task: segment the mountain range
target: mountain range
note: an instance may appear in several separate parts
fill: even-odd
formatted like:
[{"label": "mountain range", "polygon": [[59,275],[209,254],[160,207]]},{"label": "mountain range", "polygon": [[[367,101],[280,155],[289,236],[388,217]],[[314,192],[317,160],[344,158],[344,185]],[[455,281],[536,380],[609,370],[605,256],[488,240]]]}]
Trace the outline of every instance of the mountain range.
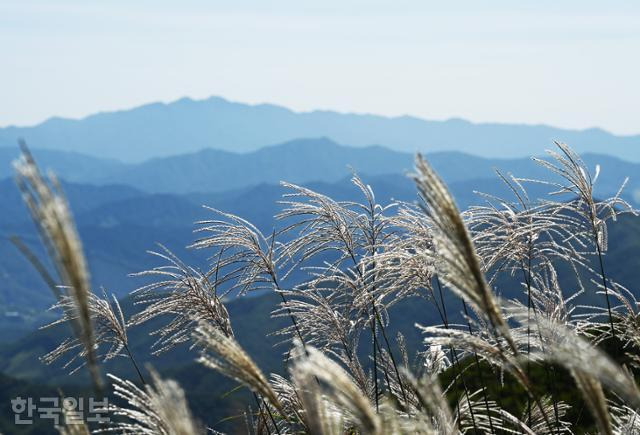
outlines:
[{"label": "mountain range", "polygon": [[219,97],[212,97],[204,100],[181,99],[167,104],[153,103],[127,110],[100,113],[81,119],[65,119],[56,117],[31,127],[12,126],[0,129],[0,147],[14,146],[18,138],[23,138],[34,147],[78,152],[93,156],[109,158],[130,162],[139,162],[147,159],[194,152],[208,148],[234,152],[247,152],[300,138],[327,137],[337,142],[359,147],[377,144],[398,151],[413,152],[459,151],[490,158],[502,157],[506,158],[523,157],[535,154],[554,140],[566,142],[580,152],[601,152],[605,148],[608,154],[628,160],[640,162],[640,135],[628,136],[616,136],[601,129],[571,130],[547,126],[488,123],[479,124],[460,119],[441,121],[431,121],[409,116],[389,117],[366,114],[352,114],[327,111],[297,112],[271,104],[250,105],[229,101]]},{"label": "mountain range", "polygon": [[[301,184],[314,182],[335,183],[347,177],[353,171],[367,177],[394,175],[400,179],[413,169],[415,155],[391,150],[380,146],[356,147],[341,145],[327,138],[313,139],[300,139],[246,153],[239,153],[210,149],[180,155],[151,159],[138,163],[124,163],[73,152],[38,149],[32,150],[37,160],[43,168],[51,169],[67,180],[75,183],[99,185],[126,185],[147,193],[191,194],[195,192],[218,193],[248,189],[261,184],[278,184],[281,180]],[[473,180],[496,180],[494,169],[507,173],[511,172],[520,177],[534,179],[547,179],[551,175],[549,171],[529,158],[485,158],[459,152],[437,152],[425,155],[432,165],[448,183],[469,182]],[[613,195],[627,176],[631,176],[627,189],[630,199],[640,198],[640,180],[634,175],[640,173],[640,165],[606,155],[586,153],[583,158],[588,167],[593,170],[600,164],[602,172],[596,186],[599,196]],[[14,175],[11,162],[19,156],[18,147],[0,148],[0,179]]]}]

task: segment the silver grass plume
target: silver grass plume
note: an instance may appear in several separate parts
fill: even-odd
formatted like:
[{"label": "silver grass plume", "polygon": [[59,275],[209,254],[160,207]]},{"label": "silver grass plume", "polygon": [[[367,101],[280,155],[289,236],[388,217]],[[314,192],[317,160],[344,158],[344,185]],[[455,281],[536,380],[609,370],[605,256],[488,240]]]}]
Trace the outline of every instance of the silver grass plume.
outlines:
[{"label": "silver grass plume", "polygon": [[422,355],[424,359],[423,364],[425,369],[427,373],[435,375],[443,372],[451,366],[451,362],[443,350],[441,345],[430,345],[426,351],[422,352]]},{"label": "silver grass plume", "polygon": [[556,260],[561,260],[586,266],[584,257],[566,240],[576,237],[575,225],[573,219],[555,213],[555,208],[546,202],[539,200],[534,202],[530,199],[526,190],[519,179],[512,175],[506,176],[496,171],[499,177],[513,193],[516,199],[510,200],[483,193],[478,193],[488,201],[486,205],[471,206],[464,214],[471,232],[476,250],[482,261],[483,268],[488,272],[493,269],[492,281],[499,272],[507,271],[513,274],[521,270],[525,273],[525,280],[531,280],[530,276],[538,266]]},{"label": "silver grass plume", "polygon": [[[523,433],[529,435],[543,435],[564,434],[568,435],[573,434],[570,422],[563,420],[570,408],[569,404],[559,401],[553,402],[549,396],[545,396],[540,399],[546,412],[541,412],[539,408],[534,408],[530,411],[525,409],[520,418],[501,408],[492,408],[500,419],[496,424],[506,433]],[[550,428],[545,420],[545,414],[550,416],[553,420]]]},{"label": "silver grass plume", "polygon": [[[535,434],[526,424],[499,407],[495,401],[477,398],[483,393],[482,388],[470,394],[468,398],[460,398],[457,405],[457,423],[460,433],[464,434],[482,432],[480,433],[510,432],[514,432],[518,433],[522,431],[528,434]],[[516,426],[519,430],[515,431],[509,426]]]},{"label": "silver grass plume", "polygon": [[456,293],[469,303],[478,313],[487,318],[495,333],[502,335],[514,353],[518,353],[517,348],[510,335],[509,329],[491,290],[487,284],[472,241],[453,198],[443,182],[428,163],[418,154],[416,160],[417,173],[412,176],[425,203],[424,210],[431,218],[434,225],[433,240],[437,254],[440,260],[437,264],[440,268],[439,273],[440,278]]},{"label": "silver grass plume", "polygon": [[[352,280],[345,278],[341,279],[337,278],[341,272],[336,271],[336,275],[332,277],[319,277],[308,282],[290,292],[283,292],[288,298],[287,304],[273,313],[274,317],[284,317],[292,315],[297,319],[299,330],[306,344],[312,345],[324,352],[333,356],[345,364],[361,389],[368,392],[369,396],[373,397],[373,387],[369,382],[360,361],[357,351],[363,327],[371,320],[366,309],[354,306],[351,294],[356,286],[345,285]],[[290,325],[277,333],[292,337],[294,330]]]},{"label": "silver grass plume", "polygon": [[369,399],[354,382],[351,376],[338,364],[325,356],[313,347],[307,347],[306,353],[297,360],[290,369],[295,383],[301,387],[309,386],[312,382],[316,382],[329,400],[343,413],[346,425],[352,424],[360,428],[363,433],[374,434],[381,434],[382,424],[373,405]]},{"label": "silver grass plume", "polygon": [[[553,162],[538,158],[533,158],[534,161],[561,177],[565,182],[555,182],[535,180],[526,180],[550,185],[559,189],[551,194],[555,195],[568,194],[574,197],[575,201],[569,204],[571,210],[582,216],[595,230],[598,236],[597,240],[601,245],[602,251],[606,250],[606,220],[611,219],[615,221],[621,211],[635,212],[628,202],[620,197],[629,178],[625,179],[617,192],[613,197],[597,202],[594,197],[594,188],[600,172],[600,166],[596,165],[595,174],[592,176],[586,165],[579,155],[566,144],[559,142],[554,142],[560,152],[550,150],[546,152],[552,157]],[[622,210],[616,208],[621,206]]]},{"label": "silver grass plume", "polygon": [[482,328],[477,334],[471,334],[463,325],[451,325],[447,328],[438,326],[432,326],[428,327],[417,324],[415,326],[425,334],[424,343],[430,348],[444,347],[456,349],[461,351],[463,356],[476,354],[490,364],[509,371],[527,387],[528,381],[522,372],[517,357],[508,352],[504,352],[503,347],[492,334],[484,333]]},{"label": "silver grass plume", "polygon": [[[223,212],[210,207],[205,207],[220,217],[217,219],[196,222],[200,227],[195,231],[207,234],[189,247],[197,249],[212,249],[215,253],[211,258],[215,261],[211,270],[208,275],[214,277],[216,289],[220,287],[225,289],[221,295],[225,295],[235,290],[241,295],[253,290],[272,290],[279,294],[286,311],[287,300],[282,289],[280,280],[286,278],[286,274],[282,279],[278,275],[278,264],[279,258],[276,252],[277,248],[275,231],[269,236],[265,236],[257,227],[246,220],[232,214]],[[288,313],[294,330],[299,339],[303,340],[296,319],[292,314]]]},{"label": "silver grass plume", "polygon": [[204,434],[204,430],[199,427],[189,409],[184,392],[176,381],[162,379],[153,369],[149,369],[153,383],[140,388],[130,381],[121,379],[108,373],[108,377],[113,381],[114,395],[126,401],[127,405],[122,407],[110,405],[106,410],[114,416],[125,418],[123,422],[112,422],[111,427],[99,430],[94,433],[115,432],[125,434],[172,435],[189,435]]},{"label": "silver grass plume", "polygon": [[284,410],[272,386],[257,365],[237,342],[234,338],[226,335],[217,328],[205,321],[200,320],[193,334],[195,340],[202,350],[198,362],[227,376],[239,382],[264,398],[283,415]]},{"label": "silver grass plume", "polygon": [[407,410],[407,419],[415,419],[435,433],[446,434],[454,434],[459,433],[457,423],[452,414],[446,399],[446,395],[441,389],[436,373],[426,373],[418,379],[408,368],[403,368],[402,372],[407,384],[412,392],[413,400],[412,407]]},{"label": "silver grass plume", "polygon": [[279,290],[276,262],[276,243],[274,235],[266,236],[256,227],[249,222],[235,215],[223,212],[210,207],[205,207],[220,218],[196,222],[200,227],[195,231],[205,235],[189,247],[197,249],[211,249],[215,251],[211,257],[214,262],[210,275],[215,275],[215,281],[217,286],[227,285],[222,295],[236,289],[242,294],[252,290],[274,289]]},{"label": "silver grass plume", "polygon": [[[103,290],[103,298],[90,294],[87,301],[91,320],[94,326],[94,334],[96,355],[107,361],[123,354],[124,349],[128,353],[128,342],[126,322],[119,303],[116,297],[112,295],[113,302],[111,303]],[[77,359],[86,359],[86,350],[82,342],[79,338],[70,337],[63,341],[59,346],[42,357],[41,360],[47,364],[51,364],[66,354],[74,351],[77,353],[63,366],[66,368],[73,364]],[[60,301],[50,309],[62,309],[63,316],[59,319],[42,327],[48,328],[61,324],[78,322],[78,315],[74,308],[76,302],[72,296],[62,295]],[[98,350],[103,344],[109,346],[103,355],[98,355]],[[85,364],[83,360],[71,373],[76,371]]]},{"label": "silver grass plume", "polygon": [[304,423],[305,430],[309,433],[313,434],[330,435],[336,435],[343,434],[346,423],[346,418],[340,408],[335,405],[324,395],[319,383],[315,376],[310,376],[305,372],[298,370],[293,370],[291,373],[291,378],[296,397],[298,398],[298,407],[299,420]]},{"label": "silver grass plume", "polygon": [[635,214],[633,208],[624,200],[620,196],[628,180],[624,181],[614,197],[601,201],[596,201],[594,197],[594,187],[600,172],[600,165],[596,167],[595,175],[592,177],[586,165],[577,153],[564,143],[554,142],[561,152],[547,151],[554,161],[533,158],[537,162],[562,178],[565,182],[544,182],[557,188],[555,195],[568,194],[576,197],[568,203],[554,203],[558,210],[567,210],[569,215],[574,214],[583,218],[586,224],[583,233],[591,236],[599,262],[601,279],[607,306],[611,334],[615,339],[615,330],[609,294],[609,286],[603,263],[603,255],[608,246],[607,228],[606,221],[610,219],[615,221],[620,212],[616,209],[621,207]]},{"label": "silver grass plume", "polygon": [[[600,350],[569,328],[541,317],[529,322],[531,328],[534,332],[534,336],[539,337],[540,342],[538,351],[529,355],[533,359],[554,362],[566,368],[572,375],[599,428],[600,433],[612,434],[611,419],[603,387],[604,386],[623,399],[626,405],[636,409],[640,409],[640,392],[632,376]],[[518,320],[522,323],[526,323],[526,315],[522,309],[513,308],[513,320]]]},{"label": "silver grass plume", "polygon": [[635,410],[630,407],[623,404],[617,404],[610,401],[610,409],[609,407],[612,423],[612,431],[614,435],[640,435],[640,414]]},{"label": "silver grass plume", "polygon": [[[535,308],[535,316],[542,316],[555,323],[568,325],[573,321],[575,308],[574,303],[577,297],[584,293],[584,289],[578,279],[579,288],[569,296],[565,296],[559,282],[558,274],[552,262],[547,262],[542,264],[538,272],[532,274],[531,285],[531,298],[532,304]],[[577,277],[577,272],[574,268],[573,273]]]},{"label": "silver grass plume", "polygon": [[366,243],[358,236],[359,232],[355,230],[358,214],[349,208],[350,203],[338,202],[326,196],[303,187],[288,183],[280,183],[284,187],[290,189],[294,192],[284,195],[285,199],[281,202],[285,208],[275,217],[280,220],[289,219],[294,221],[282,230],[282,233],[293,232],[298,232],[297,236],[287,243],[281,254],[282,259],[293,262],[293,267],[310,259],[320,254],[334,254],[336,258],[333,264],[338,265],[347,260],[352,261],[357,266],[357,251]]},{"label": "silver grass plume", "polygon": [[225,335],[234,336],[228,312],[219,295],[215,275],[210,277],[187,265],[165,247],[160,245],[162,252],[148,252],[165,261],[165,265],[134,274],[134,276],[158,278],[157,280],[135,290],[133,294],[136,298],[136,304],[142,304],[146,305],[143,310],[133,316],[130,321],[130,325],[138,325],[159,317],[164,317],[168,314],[173,316],[170,322],[150,334],[159,336],[154,345],[154,354],[160,354],[181,343],[191,341],[192,333],[199,321],[205,321],[222,331]]},{"label": "silver grass plume", "polygon": [[272,373],[270,377],[270,383],[281,405],[285,412],[285,416],[289,416],[288,420],[290,424],[290,429],[295,426],[296,422],[303,424],[304,420],[303,402],[303,398],[293,382],[280,375]]},{"label": "silver grass plume", "polygon": [[73,328],[77,338],[83,345],[87,364],[96,392],[101,392],[103,385],[95,351],[96,343],[91,316],[90,301],[91,293],[90,277],[82,245],[76,229],[69,205],[62,191],[60,184],[55,175],[50,174],[48,182],[42,175],[26,145],[20,142],[22,152],[20,160],[14,163],[16,171],[16,179],[24,200],[39,231],[48,254],[55,266],[60,279],[73,303],[69,308],[74,312],[68,316],[74,319]]},{"label": "silver grass plume", "polygon": [[[349,271],[344,271],[330,267],[330,269],[311,273],[311,279],[289,291],[282,292],[287,296],[288,302],[273,314],[278,317],[284,317],[292,314],[297,320],[297,324],[306,344],[310,344],[324,351],[335,351],[339,349],[352,354],[352,342],[357,340],[363,327],[370,319],[369,311],[354,301],[362,291],[361,281]],[[289,336],[293,335],[293,326],[288,326],[278,333]]]},{"label": "silver grass plume", "polygon": [[364,298],[370,303],[372,298],[382,298],[377,292],[388,290],[388,286],[376,286],[375,281],[378,273],[376,263],[382,250],[387,247],[387,241],[392,235],[391,227],[393,222],[385,213],[397,205],[394,203],[384,206],[377,203],[372,189],[357,176],[353,175],[352,183],[362,192],[365,199],[364,203],[349,201],[337,201],[307,188],[288,183],[281,184],[294,192],[284,195],[284,209],[275,216],[280,220],[288,220],[293,221],[281,230],[281,233],[291,233],[294,237],[281,247],[279,258],[284,262],[293,263],[292,269],[321,254],[327,255],[329,264],[325,268],[328,273],[341,270],[345,261],[361,281],[360,286],[367,287]]},{"label": "silver grass plume", "polygon": [[391,305],[409,297],[418,296],[430,301],[435,302],[432,283],[436,270],[433,252],[432,227],[429,217],[420,209],[413,204],[401,203],[397,213],[387,219],[390,230],[385,242],[374,259],[377,266],[378,279],[382,284],[377,292],[390,296],[386,306]]},{"label": "silver grass plume", "polygon": [[[541,435],[564,434],[571,434],[571,424],[563,419],[566,415],[570,407],[567,403],[560,401],[553,402],[551,396],[542,396],[541,401],[546,411],[544,415],[537,407],[532,408],[530,417],[527,410],[524,410],[519,420],[525,423],[532,433]],[[552,422],[552,430],[547,425],[545,419],[545,414],[554,419]]]},{"label": "silver grass plume", "polygon": [[[630,290],[616,282],[610,281],[611,286],[608,291],[613,301],[612,312],[617,339],[621,341],[623,349],[636,367],[640,364],[640,357],[638,353],[640,349],[640,302]],[[576,331],[589,339],[596,345],[604,340],[610,324],[604,321],[608,313],[606,308],[595,306],[586,306],[582,305],[577,308],[583,308],[586,312],[576,316],[575,327]],[[602,284],[591,280],[599,289],[598,294],[604,294]]]}]

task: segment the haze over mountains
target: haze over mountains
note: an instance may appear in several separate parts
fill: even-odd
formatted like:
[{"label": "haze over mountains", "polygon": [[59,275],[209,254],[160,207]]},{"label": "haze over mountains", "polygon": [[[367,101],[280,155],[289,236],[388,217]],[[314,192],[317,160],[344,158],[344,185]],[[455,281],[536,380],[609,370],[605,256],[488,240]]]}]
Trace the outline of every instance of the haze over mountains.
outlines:
[{"label": "haze over mountains", "polygon": [[504,158],[523,157],[536,154],[556,140],[566,142],[579,152],[603,152],[627,160],[640,162],[640,135],[628,136],[617,136],[600,129],[570,130],[541,125],[475,124],[464,120],[430,121],[408,116],[392,118],[365,114],[346,114],[328,111],[295,112],[283,107],[267,104],[253,105],[231,102],[219,97],[203,100],[181,99],[168,104],[154,103],[127,110],[95,114],[79,120],[52,118],[34,127],[9,127],[0,129],[0,147],[13,147],[20,136],[35,148],[64,150],[130,162],[140,162],[147,159],[194,152],[208,148],[236,152],[254,151],[266,146],[303,138],[327,137],[337,142],[359,147],[378,144],[397,151],[414,152],[459,151],[490,158],[500,157]]},{"label": "haze over mountains", "polygon": [[[401,180],[413,168],[414,156],[409,153],[393,151],[380,146],[354,147],[340,145],[326,138],[313,139],[300,139],[246,153],[238,153],[209,149],[181,155],[152,159],[139,163],[124,163],[109,159],[103,159],[72,152],[37,149],[31,150],[43,168],[52,169],[63,178],[71,182],[100,185],[128,185],[145,192],[181,194],[199,192],[223,192],[249,188],[264,183],[275,185],[282,181],[297,183],[323,182],[334,183],[347,178],[352,170],[366,177],[393,175]],[[448,183],[496,180],[494,169],[526,178],[544,178],[550,175],[548,171],[528,158],[500,159],[479,157],[458,152],[427,153],[429,161]],[[640,165],[602,154],[584,154],[583,159],[593,170],[598,163],[603,169],[597,185],[599,195],[613,195],[627,175],[631,177],[627,191],[631,198],[640,198],[640,180],[634,175],[640,173]],[[0,148],[0,179],[14,175],[11,162],[19,156],[18,147]]]},{"label": "haze over mountains", "polygon": [[[405,175],[414,168],[414,150],[425,151],[430,162],[448,184],[461,209],[484,201],[474,190],[512,199],[512,195],[493,169],[525,178],[554,179],[551,173],[531,160],[530,155],[542,155],[555,139],[564,140],[583,153],[583,159],[593,171],[598,163],[602,169],[595,191],[598,197],[614,196],[626,175],[631,177],[623,197],[637,206],[640,202],[640,163],[640,136],[617,137],[600,130],[570,131],[541,126],[477,125],[460,120],[434,122],[405,117],[393,119],[370,115],[348,115],[329,112],[297,113],[272,105],[250,106],[215,98],[202,101],[182,100],[169,104],[154,104],[126,111],[94,115],[83,120],[52,119],[36,127],[0,129],[0,259],[0,331],[0,399],[26,387],[2,374],[39,384],[63,384],[68,379],[61,367],[44,367],[37,358],[52,348],[60,331],[37,330],[38,326],[57,317],[57,313],[48,310],[55,298],[32,267],[8,238],[15,234],[50,267],[13,178],[12,161],[18,157],[17,137],[25,137],[40,167],[53,170],[62,180],[87,255],[94,291],[100,292],[102,287],[124,301],[125,311],[132,311],[130,292],[143,284],[145,279],[128,275],[164,264],[146,251],[162,249],[156,243],[164,244],[190,266],[207,270],[211,253],[184,248],[196,239],[194,222],[216,216],[202,204],[243,217],[268,234],[283,224],[272,217],[283,208],[278,202],[287,191],[279,182],[287,181],[302,185],[340,201],[362,201],[362,194],[350,181],[353,169],[372,187],[379,203],[417,200],[415,184]],[[214,423],[234,412],[215,401],[234,387],[194,365],[191,354],[160,359],[148,355],[151,340],[146,327],[131,332],[136,354],[182,383],[193,402],[210,403],[205,415]],[[271,294],[231,301],[229,305],[239,339],[268,371],[282,369],[280,358],[268,360],[275,337],[265,337],[269,315],[276,305]],[[610,227],[610,246],[616,246],[605,258],[607,269],[629,287],[636,281],[635,254],[640,243],[640,218],[626,215]],[[400,305],[403,315],[415,310],[423,319],[435,316],[432,307]],[[524,182],[533,198],[546,195],[552,188],[547,185]],[[421,338],[411,323],[405,326],[411,346],[418,346]],[[118,373],[128,373],[118,360],[108,367]],[[289,287],[302,277],[292,274],[282,283]],[[0,412],[0,431],[4,419]]]}]

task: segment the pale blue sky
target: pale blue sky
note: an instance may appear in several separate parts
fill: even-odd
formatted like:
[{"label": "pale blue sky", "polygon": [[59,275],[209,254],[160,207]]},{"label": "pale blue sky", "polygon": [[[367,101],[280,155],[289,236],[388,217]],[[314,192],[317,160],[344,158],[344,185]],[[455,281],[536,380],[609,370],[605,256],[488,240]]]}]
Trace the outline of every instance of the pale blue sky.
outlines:
[{"label": "pale blue sky", "polygon": [[80,117],[99,111],[126,108],[149,102],[174,100],[184,96],[203,98],[214,95],[249,103],[271,102],[299,110],[327,109],[394,115],[409,114],[430,119],[460,117],[479,122],[545,123],[563,127],[580,128],[599,126],[620,134],[640,133],[640,1],[410,1],[406,0],[238,1],[25,1],[1,0],[0,5],[0,126],[34,124],[51,116]]}]

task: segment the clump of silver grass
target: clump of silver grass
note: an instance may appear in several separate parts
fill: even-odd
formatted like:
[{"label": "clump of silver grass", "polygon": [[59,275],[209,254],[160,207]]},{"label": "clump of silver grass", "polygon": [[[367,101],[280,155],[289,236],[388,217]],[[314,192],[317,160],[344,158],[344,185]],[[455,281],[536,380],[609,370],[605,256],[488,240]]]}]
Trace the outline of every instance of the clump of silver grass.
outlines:
[{"label": "clump of silver grass", "polygon": [[282,203],[285,207],[275,218],[282,220],[286,219],[294,221],[282,230],[282,233],[299,233],[283,248],[282,259],[294,262],[294,266],[302,263],[320,254],[334,255],[333,264],[338,265],[347,260],[357,264],[358,250],[366,243],[359,237],[360,233],[355,230],[358,214],[348,207],[353,203],[338,202],[326,196],[307,188],[288,183],[282,183],[282,186],[294,192],[286,194]]},{"label": "clump of silver grass", "polygon": [[[214,254],[211,258],[215,261],[211,270],[208,275],[215,277],[215,286],[226,289],[221,293],[221,297],[233,291],[243,295],[250,291],[265,290],[272,290],[278,293],[284,305],[288,302],[281,287],[277,264],[279,260],[276,250],[276,232],[266,237],[258,228],[246,220],[232,214],[223,212],[209,207],[205,207],[221,217],[216,219],[197,222],[201,227],[195,231],[207,234],[190,246],[191,248],[213,250]],[[289,317],[298,338],[304,342],[295,317],[289,313]]]},{"label": "clump of silver grass", "polygon": [[560,260],[573,264],[586,265],[584,257],[566,240],[576,237],[574,220],[558,214],[554,207],[547,202],[539,200],[532,202],[521,180],[512,175],[506,176],[496,170],[499,177],[517,199],[510,200],[483,193],[478,193],[488,201],[486,205],[471,206],[465,213],[467,223],[473,236],[473,241],[485,271],[492,273],[491,283],[500,272],[506,271],[512,274],[522,272],[529,288],[535,270],[552,261]]},{"label": "clump of silver grass", "polygon": [[[297,320],[300,332],[305,341],[305,345],[309,344],[328,354],[332,355],[347,366],[361,388],[373,398],[373,387],[367,379],[366,373],[361,364],[357,351],[363,329],[371,320],[367,310],[363,310],[354,306],[351,296],[357,286],[353,282],[353,278],[336,271],[336,275],[331,277],[319,277],[303,284],[300,288],[296,288],[292,291],[283,293],[289,298],[286,306],[274,311],[273,316],[282,317],[293,315]],[[288,326],[277,333],[291,336],[295,333],[293,326]]]},{"label": "clump of silver grass", "polygon": [[[374,365],[372,373],[373,395],[377,407],[379,393],[378,380],[381,346],[377,336],[382,335],[386,349],[393,363],[393,376],[400,382],[400,374],[386,332],[388,320],[387,308],[401,298],[395,297],[402,291],[402,287],[391,285],[390,275],[383,272],[382,254],[393,232],[391,221],[385,213],[396,204],[384,206],[377,203],[373,191],[355,174],[351,180],[364,196],[363,203],[348,201],[339,202],[310,189],[287,183],[282,184],[294,192],[284,195],[284,208],[275,218],[292,222],[280,232],[293,235],[291,239],[280,248],[281,263],[292,265],[288,273],[309,261],[321,259],[323,264],[309,267],[312,277],[310,281],[287,292],[289,302],[283,304],[283,310],[300,317],[298,324],[304,340],[309,339],[326,351],[334,352],[353,372],[363,388],[364,384],[357,371],[360,367],[354,352],[361,334],[368,326],[372,340],[371,357]],[[324,325],[323,329],[315,332],[304,325],[310,321],[317,325]],[[324,331],[339,322],[335,332],[323,336]]]},{"label": "clump of silver grass", "polygon": [[434,293],[433,282],[436,272],[436,264],[437,260],[434,256],[434,247],[432,237],[433,226],[429,217],[420,209],[413,204],[401,203],[396,214],[387,218],[388,234],[383,245],[373,260],[377,266],[377,279],[380,283],[379,293],[389,296],[384,306],[388,307],[406,298],[417,296],[434,303],[438,307],[437,297]]}]

